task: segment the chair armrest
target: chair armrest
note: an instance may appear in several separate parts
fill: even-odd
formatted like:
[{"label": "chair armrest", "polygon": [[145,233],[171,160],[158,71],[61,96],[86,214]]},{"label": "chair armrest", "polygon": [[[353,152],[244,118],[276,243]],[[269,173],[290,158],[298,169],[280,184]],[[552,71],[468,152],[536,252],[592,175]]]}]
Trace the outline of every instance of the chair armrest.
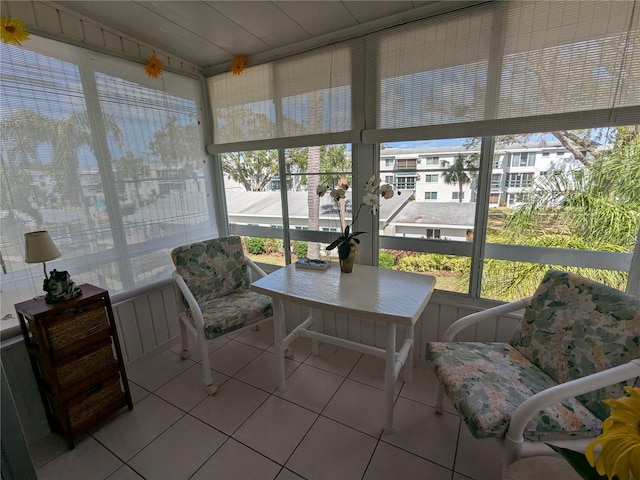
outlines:
[{"label": "chair armrest", "polygon": [[249,266],[251,268],[252,272],[255,272],[258,277],[258,278],[262,278],[266,276],[266,272],[262,269],[254,262],[248,257],[246,255],[244,258],[245,264]]},{"label": "chair armrest", "polygon": [[195,325],[199,331],[204,331],[204,322],[201,310],[195,298],[181,275],[175,270],[172,275],[182,295],[187,302],[191,313],[191,316]]},{"label": "chair armrest", "polygon": [[452,341],[458,333],[469,326],[482,321],[495,318],[502,315],[522,309],[529,305],[532,297],[527,297],[523,299],[494,307],[475,313],[462,317],[449,326],[443,337],[443,342]]},{"label": "chair armrest", "polygon": [[577,379],[573,380],[551,387],[528,398],[518,407],[512,416],[506,436],[509,441],[518,444],[523,443],[523,433],[529,419],[539,411],[562,400],[573,397],[640,376],[640,359],[634,359],[627,363]]}]

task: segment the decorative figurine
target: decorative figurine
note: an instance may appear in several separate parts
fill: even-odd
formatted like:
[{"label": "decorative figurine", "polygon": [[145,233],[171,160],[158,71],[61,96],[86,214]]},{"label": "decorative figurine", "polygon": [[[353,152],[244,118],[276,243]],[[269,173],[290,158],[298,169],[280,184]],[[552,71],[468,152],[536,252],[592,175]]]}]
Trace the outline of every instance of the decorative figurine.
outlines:
[{"label": "decorative figurine", "polygon": [[45,299],[45,303],[55,303],[75,298],[81,295],[82,293],[81,289],[72,281],[67,271],[58,271],[54,269],[50,273],[49,279],[44,279],[43,290],[47,292]]}]

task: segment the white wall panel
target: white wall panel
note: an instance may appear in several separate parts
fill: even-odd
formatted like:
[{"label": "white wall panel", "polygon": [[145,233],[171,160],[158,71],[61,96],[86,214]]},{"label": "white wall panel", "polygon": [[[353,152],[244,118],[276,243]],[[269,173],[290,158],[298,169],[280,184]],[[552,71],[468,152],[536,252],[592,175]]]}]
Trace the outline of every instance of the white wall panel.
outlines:
[{"label": "white wall panel", "polygon": [[104,47],[104,36],[103,29],[96,25],[90,22],[83,22],[84,40],[88,45],[94,45]]},{"label": "white wall panel", "polygon": [[61,33],[70,38],[77,41],[84,41],[84,37],[82,21],[81,19],[64,11],[58,11],[59,18],[61,29]]},{"label": "white wall panel", "polygon": [[32,2],[10,1],[2,3],[2,16],[7,16],[14,17],[18,18],[26,24],[35,24],[35,16],[33,7]]},{"label": "white wall panel", "polygon": [[147,300],[150,318],[155,334],[155,339],[154,344],[159,345],[168,342],[171,338],[168,327],[167,316],[171,312],[167,311],[163,303],[163,294],[162,289],[148,293]]},{"label": "white wall panel", "polygon": [[142,346],[141,340],[138,331],[138,324],[132,302],[124,302],[113,306],[114,315],[116,322],[123,355],[125,358],[125,362],[129,362],[137,358],[141,357],[144,352]]},{"label": "white wall panel", "polygon": [[35,34],[46,36],[74,44],[83,45],[101,51],[106,51],[116,56],[137,60],[144,64],[154,50],[167,68],[194,75],[201,75],[201,68],[192,63],[160,51],[142,43],[137,40],[80,15],[62,6],[53,4],[49,2],[38,1],[2,0],[3,16],[10,16],[18,18],[27,26],[27,30]]},{"label": "white wall panel", "polygon": [[62,34],[59,20],[57,10],[52,6],[42,2],[33,2],[36,26],[40,29],[49,32],[60,35]]},{"label": "white wall panel", "polygon": [[[149,354],[161,351],[163,345],[174,344],[179,334],[177,312],[182,306],[174,286],[170,284],[135,298],[113,305],[126,362],[130,362]],[[457,319],[481,309],[471,307],[439,304],[431,300],[416,325],[414,334],[415,342],[414,355],[415,359],[424,357],[424,347],[426,342],[442,339],[444,332]],[[362,318],[327,312],[322,314],[319,323],[319,328],[321,332],[380,347],[385,347],[386,324],[382,322],[374,322]],[[496,320],[472,327],[460,333],[458,339],[465,341],[509,341],[517,325],[517,321],[510,317],[502,317]],[[309,308],[295,304],[285,303],[286,327],[289,332],[309,315]],[[401,344],[405,337],[404,328],[397,328],[397,345]]]}]

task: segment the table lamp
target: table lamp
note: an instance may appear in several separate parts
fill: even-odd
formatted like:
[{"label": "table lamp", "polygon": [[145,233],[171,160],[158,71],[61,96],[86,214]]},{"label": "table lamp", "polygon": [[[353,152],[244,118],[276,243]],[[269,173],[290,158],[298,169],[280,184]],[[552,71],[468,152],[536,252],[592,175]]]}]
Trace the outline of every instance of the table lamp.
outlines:
[{"label": "table lamp", "polygon": [[56,303],[74,298],[82,294],[81,290],[71,279],[67,271],[58,271],[54,269],[51,273],[51,277],[47,276],[46,262],[60,257],[61,255],[59,251],[53,242],[47,231],[38,231],[25,234],[25,261],[28,263],[37,263],[42,262],[45,276],[43,284],[43,290],[47,292],[44,299],[46,303]]},{"label": "table lamp", "polygon": [[59,258],[61,254],[52,240],[48,232],[49,231],[34,231],[36,232],[25,233],[25,263],[38,263],[42,262],[45,276],[45,280],[48,280],[48,276],[46,268],[46,261],[53,260]]}]

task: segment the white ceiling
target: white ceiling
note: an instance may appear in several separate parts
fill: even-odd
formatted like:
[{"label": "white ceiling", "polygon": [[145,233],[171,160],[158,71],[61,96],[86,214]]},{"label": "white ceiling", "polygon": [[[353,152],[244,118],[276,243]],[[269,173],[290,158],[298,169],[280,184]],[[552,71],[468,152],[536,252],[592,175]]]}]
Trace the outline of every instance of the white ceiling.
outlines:
[{"label": "white ceiling", "polygon": [[200,66],[207,73],[228,70],[233,57],[238,54],[247,56],[249,63],[258,63],[337,41],[353,37],[394,25],[482,2],[464,0],[430,1],[406,0],[378,1],[339,1],[335,0],[315,1],[248,1],[238,0],[216,1],[161,1],[62,0],[54,3],[161,50]]}]

